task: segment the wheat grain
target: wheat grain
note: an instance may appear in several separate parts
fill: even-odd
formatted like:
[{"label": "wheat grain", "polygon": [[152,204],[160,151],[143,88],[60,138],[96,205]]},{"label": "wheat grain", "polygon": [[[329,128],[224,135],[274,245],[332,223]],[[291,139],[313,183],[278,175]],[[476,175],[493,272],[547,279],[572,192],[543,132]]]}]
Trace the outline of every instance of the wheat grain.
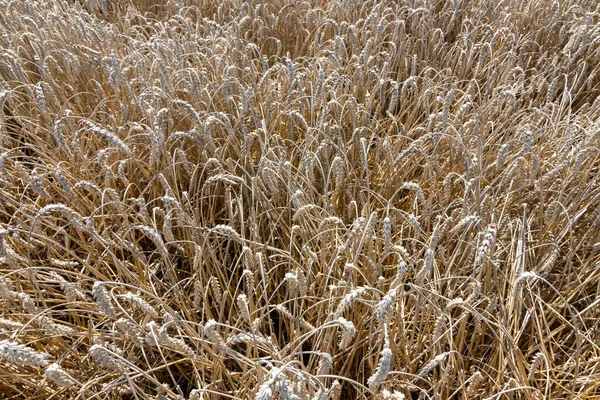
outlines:
[{"label": "wheat grain", "polygon": [[204,327],[204,332],[209,341],[217,346],[217,348],[222,349],[227,348],[224,340],[220,334],[217,330],[217,322],[213,320],[209,320]]},{"label": "wheat grain", "polygon": [[387,323],[387,321],[391,312],[391,308],[393,304],[396,299],[397,291],[398,293],[398,287],[394,287],[387,293],[377,305],[375,309],[376,316],[378,321],[382,326]]},{"label": "wheat grain", "polygon": [[350,343],[356,334],[356,330],[355,325],[351,322],[342,317],[336,318],[341,332],[339,344],[338,345],[341,350],[345,349]]},{"label": "wheat grain", "polygon": [[475,260],[475,266],[477,267],[481,265],[486,257],[487,257],[491,247],[493,245],[496,235],[496,231],[495,226],[489,226],[483,240]]},{"label": "wheat grain", "polygon": [[47,367],[45,371],[45,377],[50,381],[59,387],[66,388],[78,385],[80,385],[78,381],[60,367],[61,366],[55,363]]},{"label": "wheat grain", "polygon": [[157,310],[151,305],[139,296],[133,293],[129,292],[117,297],[126,300],[130,304],[135,306],[139,310],[146,315],[151,318],[157,318],[158,314]]},{"label": "wheat grain", "polygon": [[340,318],[343,314],[345,310],[349,307],[356,301],[362,297],[367,293],[367,288],[363,287],[357,287],[347,294],[344,297],[340,302],[334,314],[334,318]]},{"label": "wheat grain", "polygon": [[95,282],[92,288],[92,296],[99,306],[102,312],[107,316],[113,319],[116,315],[115,311],[111,303],[111,297],[103,282]]},{"label": "wheat grain", "polygon": [[375,390],[385,381],[388,376],[390,371],[392,358],[393,354],[389,346],[387,339],[384,347],[380,354],[380,360],[376,370],[374,374],[370,376],[367,382],[368,385],[371,390]]},{"label": "wheat grain", "polygon": [[84,123],[89,130],[93,133],[107,140],[111,144],[115,146],[120,149],[124,153],[130,156],[133,154],[126,144],[113,133],[109,131],[98,126],[90,121],[84,121]]},{"label": "wheat grain", "polygon": [[100,345],[94,344],[96,345],[91,346],[88,353],[92,358],[100,367],[105,368],[112,371],[118,372],[122,372],[125,368],[119,358],[115,356],[115,353]]},{"label": "wheat grain", "polygon": [[428,374],[442,362],[446,360],[451,353],[452,352],[445,352],[438,355],[433,358],[421,368],[418,373],[418,376],[423,377],[427,376]]},{"label": "wheat grain", "polygon": [[17,321],[9,320],[11,319],[0,318],[0,328],[11,331],[15,331],[22,328],[23,324]]},{"label": "wheat grain", "polygon": [[243,240],[239,233],[233,228],[231,226],[222,224],[223,225],[216,225],[213,229],[212,227],[212,232],[214,232],[220,234],[229,238],[239,243],[243,243]]},{"label": "wheat grain", "polygon": [[13,341],[7,340],[0,340],[0,359],[6,360],[16,365],[23,366],[47,366],[49,355],[45,353],[39,352],[31,348]]}]

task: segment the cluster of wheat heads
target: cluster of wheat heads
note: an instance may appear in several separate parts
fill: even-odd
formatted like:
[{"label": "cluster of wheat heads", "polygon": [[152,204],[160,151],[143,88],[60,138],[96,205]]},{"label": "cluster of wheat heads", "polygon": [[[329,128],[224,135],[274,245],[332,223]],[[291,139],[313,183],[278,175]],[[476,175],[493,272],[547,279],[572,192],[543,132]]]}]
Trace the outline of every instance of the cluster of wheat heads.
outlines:
[{"label": "cluster of wheat heads", "polygon": [[494,399],[593,399],[600,391],[600,187],[598,183],[600,140],[600,11],[594,0],[406,1],[201,1],[173,0],[156,5],[149,1],[0,0],[0,398],[13,399]]}]

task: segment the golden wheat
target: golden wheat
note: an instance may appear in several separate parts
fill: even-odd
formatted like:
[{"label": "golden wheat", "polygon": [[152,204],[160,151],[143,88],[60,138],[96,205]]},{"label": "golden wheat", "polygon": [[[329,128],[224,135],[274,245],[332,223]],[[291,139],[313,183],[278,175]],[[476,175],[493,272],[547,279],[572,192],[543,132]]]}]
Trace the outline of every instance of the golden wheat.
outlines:
[{"label": "golden wheat", "polygon": [[537,1],[391,0],[154,1],[142,0],[0,0],[0,359],[0,398],[15,399],[468,399],[594,398],[600,391],[600,323],[597,293],[600,282],[600,7],[592,0]]}]

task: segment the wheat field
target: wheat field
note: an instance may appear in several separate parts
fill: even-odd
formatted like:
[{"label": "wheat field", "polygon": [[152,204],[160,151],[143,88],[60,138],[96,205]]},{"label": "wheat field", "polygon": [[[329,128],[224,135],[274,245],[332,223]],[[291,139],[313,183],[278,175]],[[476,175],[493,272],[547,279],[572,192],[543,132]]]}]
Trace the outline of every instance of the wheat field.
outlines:
[{"label": "wheat field", "polygon": [[600,390],[600,7],[595,0],[268,0],[168,0],[0,0],[0,399],[231,399],[282,400],[371,399],[599,399]]}]

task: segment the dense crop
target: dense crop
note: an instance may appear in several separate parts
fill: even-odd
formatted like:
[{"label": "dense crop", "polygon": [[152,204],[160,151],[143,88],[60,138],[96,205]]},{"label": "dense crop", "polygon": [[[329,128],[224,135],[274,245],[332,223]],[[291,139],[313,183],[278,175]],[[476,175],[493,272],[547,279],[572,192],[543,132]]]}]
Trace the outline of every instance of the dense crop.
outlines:
[{"label": "dense crop", "polygon": [[479,399],[595,399],[600,393],[600,57],[600,8],[594,0],[401,0],[274,0],[269,2],[224,0],[118,1],[0,0],[0,398],[13,399]]}]

